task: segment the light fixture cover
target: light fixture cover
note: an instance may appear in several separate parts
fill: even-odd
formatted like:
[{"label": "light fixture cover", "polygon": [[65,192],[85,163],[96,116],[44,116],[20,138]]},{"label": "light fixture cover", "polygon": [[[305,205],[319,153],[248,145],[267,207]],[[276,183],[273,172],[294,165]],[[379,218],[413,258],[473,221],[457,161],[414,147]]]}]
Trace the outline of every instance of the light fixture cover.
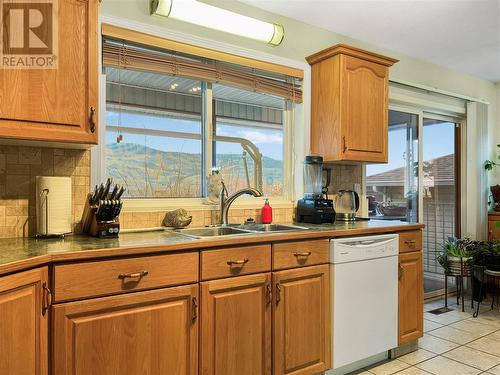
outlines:
[{"label": "light fixture cover", "polygon": [[280,44],[284,37],[284,30],[282,25],[270,23],[246,16],[220,8],[194,0],[151,0],[150,7],[150,14],[167,17],[214,29],[265,42],[271,45],[276,46]]}]

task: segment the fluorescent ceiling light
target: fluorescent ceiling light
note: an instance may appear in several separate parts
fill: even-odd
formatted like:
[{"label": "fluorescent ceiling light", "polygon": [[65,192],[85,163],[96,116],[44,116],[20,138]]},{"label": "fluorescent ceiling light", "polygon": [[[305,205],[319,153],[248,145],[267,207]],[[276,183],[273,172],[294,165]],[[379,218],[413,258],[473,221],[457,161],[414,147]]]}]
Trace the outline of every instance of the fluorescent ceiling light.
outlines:
[{"label": "fluorescent ceiling light", "polygon": [[204,3],[194,0],[151,0],[151,7],[150,11],[152,15],[158,15],[183,21],[209,28],[214,29],[265,42],[271,45],[276,46],[282,42],[284,35],[284,30],[282,26],[278,24],[266,22],[226,10]]}]

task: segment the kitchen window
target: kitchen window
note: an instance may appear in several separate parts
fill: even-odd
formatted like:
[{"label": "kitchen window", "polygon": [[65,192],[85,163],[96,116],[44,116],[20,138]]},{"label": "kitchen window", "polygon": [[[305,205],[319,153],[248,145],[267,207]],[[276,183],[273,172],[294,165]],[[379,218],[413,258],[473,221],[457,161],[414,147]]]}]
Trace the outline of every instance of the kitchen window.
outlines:
[{"label": "kitchen window", "polygon": [[287,159],[292,153],[287,147],[291,133],[294,105],[301,100],[300,81],[290,77],[246,67],[153,48],[107,39],[103,40],[103,69],[106,78],[105,157],[101,165],[103,177],[112,177],[116,183],[126,186],[128,198],[200,198],[209,196],[209,175],[219,172],[230,191],[248,187],[256,187],[269,197],[290,198],[291,182]]}]

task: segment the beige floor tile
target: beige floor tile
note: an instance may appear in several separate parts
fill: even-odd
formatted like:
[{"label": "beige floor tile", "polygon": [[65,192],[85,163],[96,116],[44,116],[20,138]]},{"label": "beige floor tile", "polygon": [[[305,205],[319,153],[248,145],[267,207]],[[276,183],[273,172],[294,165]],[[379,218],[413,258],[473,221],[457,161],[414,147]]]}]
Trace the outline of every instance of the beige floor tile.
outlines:
[{"label": "beige floor tile", "polygon": [[398,358],[400,360],[411,365],[414,365],[429,359],[437,355],[435,353],[428,351],[424,349],[419,349],[417,350],[412,352]]},{"label": "beige floor tile", "polygon": [[474,319],[476,320],[474,321],[488,325],[497,329],[500,329],[500,318],[495,316],[483,314],[480,313],[478,317]]},{"label": "beige floor tile", "polygon": [[496,327],[486,324],[479,322],[474,318],[472,318],[465,320],[461,321],[448,325],[450,327],[462,330],[467,332],[478,333],[484,335],[494,332],[496,329]]},{"label": "beige floor tile", "polygon": [[404,370],[397,373],[397,375],[423,375],[432,374],[424,370],[420,369],[416,367],[411,367],[409,368]]},{"label": "beige floor tile", "polygon": [[500,357],[495,356],[481,351],[464,346],[462,346],[451,351],[443,354],[443,356],[479,369],[485,371],[499,364],[500,364]]},{"label": "beige floor tile", "polygon": [[480,373],[483,371],[452,360],[441,356],[438,356],[431,359],[421,363],[415,366],[417,367],[434,374],[443,375],[475,375]]},{"label": "beige floor tile", "polygon": [[488,337],[492,338],[496,340],[500,341],[500,330],[496,330],[498,331],[492,333],[487,336]]},{"label": "beige floor tile", "polygon": [[438,328],[443,327],[443,325],[439,323],[434,322],[430,320],[424,319],[424,332],[428,332]]},{"label": "beige floor tile", "polygon": [[493,368],[488,370],[488,374],[500,375],[500,365],[498,366],[497,366]]},{"label": "beige floor tile", "polygon": [[396,360],[389,361],[375,367],[366,369],[370,372],[377,375],[386,375],[393,374],[409,367],[410,367],[410,365],[398,359],[394,359]]},{"label": "beige floor tile", "polygon": [[500,357],[500,341],[496,340],[493,338],[486,336],[475,341],[468,343],[467,346],[496,356]]},{"label": "beige floor tile", "polygon": [[462,320],[467,319],[472,317],[472,315],[468,313],[464,313],[456,311],[451,311],[449,312],[437,315],[429,313],[424,313],[424,318],[428,320],[430,320],[434,322],[446,325],[454,323]]},{"label": "beige floor tile", "polygon": [[458,344],[427,334],[425,334],[424,337],[420,338],[418,342],[418,347],[437,354],[441,354],[445,352],[453,349],[459,346]]},{"label": "beige floor tile", "polygon": [[482,334],[478,333],[468,332],[447,326],[429,332],[430,335],[434,336],[450,341],[463,345],[467,343],[475,340],[483,336]]}]

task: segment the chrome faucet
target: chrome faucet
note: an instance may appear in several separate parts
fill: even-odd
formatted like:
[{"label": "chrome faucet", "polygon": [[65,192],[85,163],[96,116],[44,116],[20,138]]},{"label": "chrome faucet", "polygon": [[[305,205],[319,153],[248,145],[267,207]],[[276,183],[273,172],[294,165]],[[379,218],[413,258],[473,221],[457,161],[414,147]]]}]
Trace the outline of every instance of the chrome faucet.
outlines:
[{"label": "chrome faucet", "polygon": [[220,193],[220,220],[222,225],[228,225],[228,212],[231,205],[238,197],[245,194],[249,194],[255,197],[261,197],[263,193],[258,190],[250,187],[239,190],[228,196],[228,192],[224,182],[221,182],[222,186]]}]

